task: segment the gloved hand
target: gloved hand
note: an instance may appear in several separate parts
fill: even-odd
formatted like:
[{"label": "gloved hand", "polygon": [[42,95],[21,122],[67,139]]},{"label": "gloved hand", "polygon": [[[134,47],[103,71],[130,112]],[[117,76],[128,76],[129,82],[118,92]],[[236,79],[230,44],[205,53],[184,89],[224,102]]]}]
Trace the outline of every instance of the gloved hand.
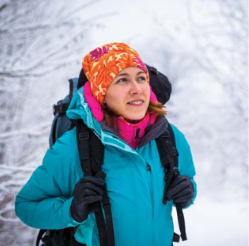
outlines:
[{"label": "gloved hand", "polygon": [[192,183],[190,179],[186,176],[181,176],[179,175],[174,178],[172,183],[168,191],[167,196],[168,200],[174,200],[172,201],[176,204],[180,204],[182,208],[188,206],[190,203],[194,195],[194,188]]},{"label": "gloved hand", "polygon": [[87,219],[89,212],[91,212],[91,209],[89,205],[102,200],[104,191],[103,188],[105,183],[104,179],[91,176],[86,176],[82,178],[81,178],[77,184],[76,185],[74,191],[74,198],[72,201],[70,209],[72,218],[77,222],[81,222]]}]

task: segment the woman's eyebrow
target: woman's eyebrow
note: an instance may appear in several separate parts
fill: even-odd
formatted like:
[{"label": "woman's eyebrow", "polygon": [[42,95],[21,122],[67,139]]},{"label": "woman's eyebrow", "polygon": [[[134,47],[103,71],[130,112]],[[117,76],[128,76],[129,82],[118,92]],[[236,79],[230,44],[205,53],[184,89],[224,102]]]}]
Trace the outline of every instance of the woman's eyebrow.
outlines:
[{"label": "woman's eyebrow", "polygon": [[120,74],[119,74],[115,77],[122,76],[129,76],[129,74],[127,73],[122,73]]},{"label": "woman's eyebrow", "polygon": [[[119,74],[115,77],[122,76],[129,76],[129,74],[127,73],[122,73],[120,74]],[[144,71],[143,71],[139,71],[136,76],[142,73],[146,74],[145,73]]]},{"label": "woman's eyebrow", "polygon": [[136,74],[138,75],[142,73],[146,74],[145,73],[144,71],[140,71]]}]

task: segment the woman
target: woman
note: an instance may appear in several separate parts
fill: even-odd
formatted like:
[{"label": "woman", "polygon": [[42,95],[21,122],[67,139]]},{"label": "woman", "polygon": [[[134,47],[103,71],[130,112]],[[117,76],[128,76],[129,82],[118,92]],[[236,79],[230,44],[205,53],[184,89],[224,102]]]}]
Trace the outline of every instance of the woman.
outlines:
[{"label": "woman", "polygon": [[179,170],[180,174],[174,181],[168,193],[168,203],[163,205],[162,198],[165,185],[164,176],[164,170],[161,163],[155,140],[159,136],[165,131],[168,123],[164,116],[166,113],[149,86],[149,75],[145,65],[136,51],[124,43],[111,43],[95,49],[85,56],[83,62],[83,69],[89,81],[84,87],[79,89],[72,99],[67,115],[71,120],[82,119],[87,126],[100,138],[105,147],[104,152],[104,162],[101,169],[106,175],[105,179],[94,177],[84,176],[80,163],[75,128],[65,133],[45,155],[42,165],[37,168],[30,179],[17,196],[16,201],[16,213],[23,222],[32,227],[43,229],[59,229],[67,227],[76,227],[75,237],[78,242],[94,246],[99,244],[99,240],[95,217],[91,207],[93,203],[103,200],[103,188],[105,184],[111,205],[116,246],[138,245],[171,245],[174,231],[171,213],[173,203],[177,203],[186,208],[194,201],[196,194],[196,185],[193,178],[195,171],[189,146],[184,136],[176,127],[172,125],[179,154]]}]

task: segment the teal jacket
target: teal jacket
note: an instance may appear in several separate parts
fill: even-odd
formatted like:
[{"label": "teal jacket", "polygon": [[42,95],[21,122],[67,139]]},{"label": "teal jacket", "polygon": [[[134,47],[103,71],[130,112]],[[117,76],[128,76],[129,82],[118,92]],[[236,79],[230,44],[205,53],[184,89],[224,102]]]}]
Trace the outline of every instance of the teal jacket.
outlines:
[{"label": "teal jacket", "polygon": [[[173,202],[168,202],[165,206],[162,201],[165,184],[164,177],[164,171],[160,159],[155,140],[165,129],[168,123],[165,117],[159,117],[155,123],[141,141],[137,149],[133,149],[121,139],[114,132],[104,125],[99,123],[94,117],[83,95],[82,90],[78,90],[73,97],[67,114],[70,119],[82,119],[94,132],[101,140],[105,147],[104,160],[102,169],[106,174],[106,182],[108,194],[110,199],[113,219],[116,246],[162,246],[171,246],[174,231],[172,217]],[[15,207],[17,216],[26,224],[32,227],[42,229],[57,229],[78,226],[75,235],[76,240],[89,246],[98,246],[99,242],[97,226],[94,214],[90,213],[87,219],[81,223],[74,221],[70,215],[70,207],[73,197],[73,192],[75,185],[83,176],[77,146],[76,129],[74,128],[58,139],[52,148],[48,149],[41,165],[35,171],[16,197]],[[194,196],[192,204],[196,196],[196,185],[193,179],[195,171],[190,148],[184,136],[175,126],[171,125],[175,134],[176,144],[179,154],[179,173],[190,178],[194,186]],[[151,168],[147,169],[149,164]]]}]

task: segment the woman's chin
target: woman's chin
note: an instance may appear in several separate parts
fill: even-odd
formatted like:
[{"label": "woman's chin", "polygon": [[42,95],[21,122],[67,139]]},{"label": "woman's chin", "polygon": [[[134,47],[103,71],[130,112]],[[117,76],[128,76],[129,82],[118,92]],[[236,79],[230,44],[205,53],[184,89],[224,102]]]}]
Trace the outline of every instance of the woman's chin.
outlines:
[{"label": "woman's chin", "polygon": [[137,120],[136,118],[136,120],[132,120],[128,119],[125,118],[125,119],[128,123],[135,124],[139,123],[142,119]]},{"label": "woman's chin", "polygon": [[138,123],[144,119],[145,115],[143,115],[139,117],[136,116],[132,117],[123,117],[126,121],[133,124]]}]

